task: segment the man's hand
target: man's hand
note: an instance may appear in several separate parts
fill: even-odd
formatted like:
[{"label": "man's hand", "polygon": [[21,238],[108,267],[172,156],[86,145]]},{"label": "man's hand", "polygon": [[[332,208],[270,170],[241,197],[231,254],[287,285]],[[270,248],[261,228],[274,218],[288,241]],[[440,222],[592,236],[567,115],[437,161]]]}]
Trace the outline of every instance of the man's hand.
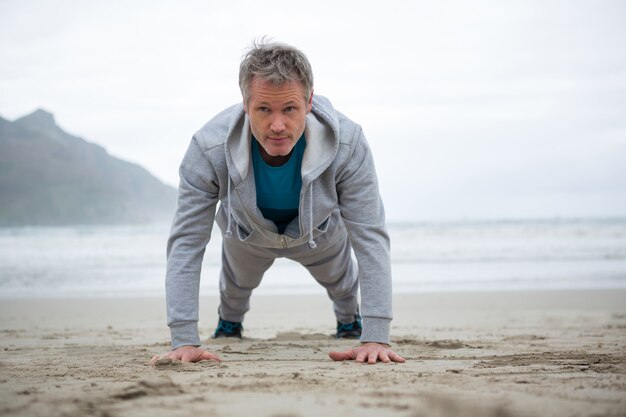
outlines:
[{"label": "man's hand", "polygon": [[198,347],[192,346],[182,346],[174,350],[163,355],[154,355],[150,361],[150,365],[154,365],[158,360],[168,358],[184,362],[197,362],[205,360],[212,360],[220,362],[222,361],[218,356]]},{"label": "man's hand", "polygon": [[375,364],[378,360],[385,363],[394,362],[398,362],[402,363],[406,360],[390,349],[388,345],[380,343],[369,342],[357,347],[344,352],[330,352],[329,357],[335,361],[352,360],[356,360],[356,362],[362,363]]}]

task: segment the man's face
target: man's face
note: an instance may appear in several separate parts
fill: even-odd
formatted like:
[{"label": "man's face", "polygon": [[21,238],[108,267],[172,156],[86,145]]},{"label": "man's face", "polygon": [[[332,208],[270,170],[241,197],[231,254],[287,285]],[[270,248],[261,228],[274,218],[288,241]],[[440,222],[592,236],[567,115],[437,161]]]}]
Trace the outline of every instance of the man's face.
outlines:
[{"label": "man's face", "polygon": [[306,115],[311,109],[312,93],[307,101],[304,88],[299,82],[287,82],[277,86],[265,81],[253,79],[249,87],[249,97],[248,102],[244,104],[244,108],[249,118],[253,134],[267,154],[271,157],[278,157],[288,155],[304,132]]}]

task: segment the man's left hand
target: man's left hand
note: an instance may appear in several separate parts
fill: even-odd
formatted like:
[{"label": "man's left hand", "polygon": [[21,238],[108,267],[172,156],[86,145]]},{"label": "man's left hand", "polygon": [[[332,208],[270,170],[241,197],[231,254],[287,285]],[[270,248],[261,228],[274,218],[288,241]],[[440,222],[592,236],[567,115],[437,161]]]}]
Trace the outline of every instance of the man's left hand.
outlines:
[{"label": "man's left hand", "polygon": [[369,342],[344,352],[330,352],[329,357],[335,361],[352,360],[356,360],[356,362],[363,363],[374,364],[380,361],[385,363],[394,362],[404,363],[406,360],[392,350],[388,345],[380,343]]}]

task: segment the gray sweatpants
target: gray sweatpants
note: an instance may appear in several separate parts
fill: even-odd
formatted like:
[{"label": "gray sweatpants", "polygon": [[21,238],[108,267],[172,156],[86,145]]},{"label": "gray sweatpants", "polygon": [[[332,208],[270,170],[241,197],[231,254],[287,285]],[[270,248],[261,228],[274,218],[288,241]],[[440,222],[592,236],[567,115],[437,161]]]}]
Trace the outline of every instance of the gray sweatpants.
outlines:
[{"label": "gray sweatpants", "polygon": [[357,295],[358,291],[357,266],[351,255],[351,247],[345,227],[338,227],[336,231],[328,231],[316,239],[317,249],[311,249],[307,243],[295,247],[279,249],[254,246],[238,240],[236,236],[224,239],[222,247],[222,268],[220,278],[220,295],[221,303],[219,309],[220,316],[227,321],[242,322],[250,306],[249,300],[253,291],[260,283],[264,274],[277,258],[284,257],[302,264],[326,290],[334,305],[334,309],[337,320],[343,323],[353,323],[358,309]]}]

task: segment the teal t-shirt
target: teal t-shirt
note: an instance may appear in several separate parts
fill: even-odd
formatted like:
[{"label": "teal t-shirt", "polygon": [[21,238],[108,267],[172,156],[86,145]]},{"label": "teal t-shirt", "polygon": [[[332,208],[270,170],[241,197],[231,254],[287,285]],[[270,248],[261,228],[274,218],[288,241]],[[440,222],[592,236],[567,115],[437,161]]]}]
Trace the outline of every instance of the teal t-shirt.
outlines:
[{"label": "teal t-shirt", "polygon": [[257,204],[264,217],[274,222],[278,229],[279,233],[283,234],[287,226],[298,214],[300,194],[302,184],[301,171],[302,159],[306,145],[304,133],[296,144],[288,161],[284,164],[277,167],[271,166],[264,162],[260,154],[258,141],[252,135],[252,157],[257,195]]}]

